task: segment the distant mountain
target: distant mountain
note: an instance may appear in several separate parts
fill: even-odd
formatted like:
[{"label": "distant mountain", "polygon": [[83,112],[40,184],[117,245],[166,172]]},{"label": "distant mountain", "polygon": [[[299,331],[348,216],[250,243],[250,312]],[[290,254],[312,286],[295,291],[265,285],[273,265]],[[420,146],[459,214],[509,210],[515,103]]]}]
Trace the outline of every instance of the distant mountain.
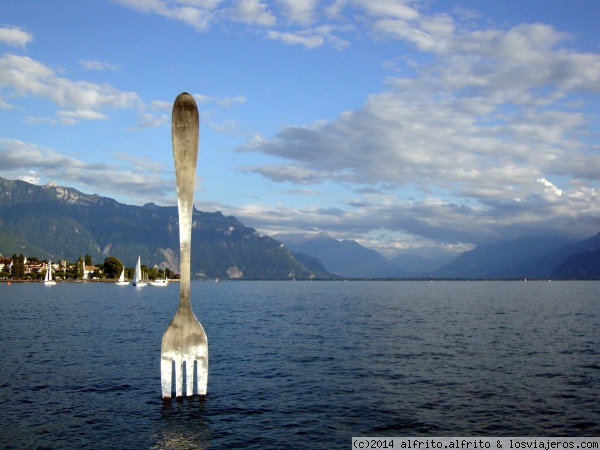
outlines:
[{"label": "distant mountain", "polygon": [[[55,185],[37,186],[21,181],[10,181],[0,177],[0,253],[10,256],[14,253],[53,259],[63,258],[73,261],[87,253],[97,262],[103,262],[107,256],[115,256],[128,266],[133,266],[139,254],[144,265],[151,266],[168,267],[177,272],[179,267],[178,207],[161,207],[150,203],[142,207],[126,205],[105,197],[84,194],[74,189]],[[220,212],[210,213],[193,210],[191,274],[201,277],[215,278],[276,279],[326,277],[330,274],[307,269],[290,251],[279,242],[267,236],[260,236],[254,229],[246,227],[234,217],[225,217]]]},{"label": "distant mountain", "polygon": [[[563,278],[557,270],[568,258],[575,255],[600,249],[600,232],[598,234],[587,239],[565,245],[536,260],[529,264],[528,276],[533,277],[548,278]],[[582,265],[581,270],[587,272],[592,268],[583,268]],[[571,275],[565,278],[573,278]],[[525,267],[520,268],[524,271]]]},{"label": "distant mountain", "polygon": [[587,279],[591,278],[600,279],[600,232],[598,234],[587,239],[564,247],[555,252],[551,255],[553,263],[559,261],[561,263],[552,265],[554,270],[550,273],[551,278],[558,279]]},{"label": "distant mountain", "polygon": [[280,234],[273,237],[284,243],[294,253],[302,253],[316,258],[322,262],[327,271],[339,276],[355,278],[380,278],[401,277],[408,276],[407,272],[397,266],[374,250],[365,248],[355,241],[347,240],[339,241],[324,233],[315,235],[293,234]]},{"label": "distant mountain", "polygon": [[600,250],[595,250],[569,256],[551,275],[551,278],[556,279],[600,279]]},{"label": "distant mountain", "polygon": [[532,277],[527,264],[532,262],[569,243],[568,239],[560,238],[522,238],[512,241],[504,241],[486,245],[480,245],[469,251],[465,252],[444,268],[434,273],[437,277],[460,278],[518,278],[528,276]]},{"label": "distant mountain", "polygon": [[302,253],[298,253],[294,252],[293,254],[294,258],[305,266],[309,270],[323,278],[338,278],[338,276],[332,274],[327,271],[322,262],[318,259],[307,255]]},{"label": "distant mountain", "polygon": [[454,256],[441,256],[437,258],[428,258],[412,254],[401,254],[391,259],[394,264],[403,269],[412,275],[418,277],[428,277],[432,274],[448,264],[456,257]]},{"label": "distant mountain", "polygon": [[[599,234],[583,241],[571,242],[565,238],[522,238],[512,241],[505,241],[487,245],[482,245],[462,254],[442,269],[433,274],[437,277],[461,278],[561,278],[553,275],[557,269],[567,258],[579,253],[600,249],[600,232]],[[588,269],[580,268],[584,271]]]},{"label": "distant mountain", "polygon": [[0,255],[11,256],[16,253],[18,254],[31,255],[42,255],[46,253],[45,251],[35,246],[23,239],[18,237],[2,227],[3,219],[0,215]]}]

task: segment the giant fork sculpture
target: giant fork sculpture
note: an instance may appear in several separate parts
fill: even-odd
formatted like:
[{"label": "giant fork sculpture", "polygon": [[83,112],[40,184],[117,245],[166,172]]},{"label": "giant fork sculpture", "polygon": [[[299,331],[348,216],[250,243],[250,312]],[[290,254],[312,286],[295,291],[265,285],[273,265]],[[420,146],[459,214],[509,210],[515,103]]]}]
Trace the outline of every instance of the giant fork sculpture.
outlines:
[{"label": "giant fork sculpture", "polygon": [[162,395],[164,399],[172,397],[172,368],[175,361],[175,373],[176,397],[183,396],[183,365],[186,364],[186,396],[193,395],[193,383],[195,371],[197,383],[196,394],[206,395],[208,370],[208,345],[205,331],[193,313],[190,300],[190,280],[191,236],[193,205],[193,196],[198,148],[199,130],[199,118],[196,103],[189,93],[181,93],[175,100],[172,113],[172,142],[176,176],[179,218],[180,254],[180,287],[179,304],[176,314],[163,335],[161,349],[161,373]]}]

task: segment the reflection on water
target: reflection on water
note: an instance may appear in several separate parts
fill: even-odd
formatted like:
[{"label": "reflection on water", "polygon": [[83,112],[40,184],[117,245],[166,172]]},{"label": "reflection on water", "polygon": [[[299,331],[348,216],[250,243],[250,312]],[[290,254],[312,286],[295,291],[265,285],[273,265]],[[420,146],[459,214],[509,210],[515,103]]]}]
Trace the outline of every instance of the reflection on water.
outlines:
[{"label": "reflection on water", "polygon": [[193,396],[180,399],[167,400],[163,401],[163,405],[160,412],[160,424],[158,425],[160,429],[156,434],[154,438],[155,443],[151,448],[160,449],[197,449],[201,450],[209,448],[212,431],[205,418],[206,406],[206,397]]}]

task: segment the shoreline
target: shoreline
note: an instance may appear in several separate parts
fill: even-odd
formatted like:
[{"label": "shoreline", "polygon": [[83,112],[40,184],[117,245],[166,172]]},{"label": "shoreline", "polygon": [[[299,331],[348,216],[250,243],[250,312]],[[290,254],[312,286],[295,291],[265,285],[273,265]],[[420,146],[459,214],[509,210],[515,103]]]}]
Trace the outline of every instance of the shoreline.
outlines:
[{"label": "shoreline", "polygon": [[[65,283],[77,283],[81,284],[90,283],[103,283],[114,284],[119,280],[60,280],[54,279],[56,284]],[[0,283],[44,283],[44,279],[36,280],[16,280],[8,279],[6,280],[0,280]],[[179,282],[181,281],[178,279],[168,280],[168,283]]]},{"label": "shoreline", "polygon": [[[320,282],[356,282],[360,281],[383,282],[493,282],[497,281],[508,282],[550,282],[554,281],[558,282],[563,281],[600,281],[598,278],[586,278],[552,279],[538,278],[532,279],[510,278],[502,279],[504,278],[492,279],[494,278],[469,279],[455,278],[457,279],[445,278],[434,279],[428,278],[352,278],[318,279],[311,279],[313,280],[305,279],[224,279],[219,281],[272,281],[307,282],[311,281]],[[55,280],[56,283],[77,283],[81,284],[92,283],[101,283],[114,284],[119,280]],[[0,281],[0,283],[43,283],[44,279],[36,280],[18,280],[6,279]],[[192,279],[191,282],[218,282],[214,279]],[[179,283],[181,279],[169,279],[167,283]]]}]

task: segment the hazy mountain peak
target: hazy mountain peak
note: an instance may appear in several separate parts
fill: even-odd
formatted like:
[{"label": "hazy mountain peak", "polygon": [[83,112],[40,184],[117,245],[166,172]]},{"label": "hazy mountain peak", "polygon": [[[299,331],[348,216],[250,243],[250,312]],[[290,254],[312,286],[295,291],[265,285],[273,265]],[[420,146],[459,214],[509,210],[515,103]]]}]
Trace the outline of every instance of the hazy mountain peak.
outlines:
[{"label": "hazy mountain peak", "polygon": [[385,278],[406,276],[407,272],[397,266],[376,251],[365,247],[353,240],[338,240],[326,233],[306,233],[280,234],[273,236],[282,242],[295,253],[301,253],[319,259],[328,271],[340,276],[359,278]]}]

